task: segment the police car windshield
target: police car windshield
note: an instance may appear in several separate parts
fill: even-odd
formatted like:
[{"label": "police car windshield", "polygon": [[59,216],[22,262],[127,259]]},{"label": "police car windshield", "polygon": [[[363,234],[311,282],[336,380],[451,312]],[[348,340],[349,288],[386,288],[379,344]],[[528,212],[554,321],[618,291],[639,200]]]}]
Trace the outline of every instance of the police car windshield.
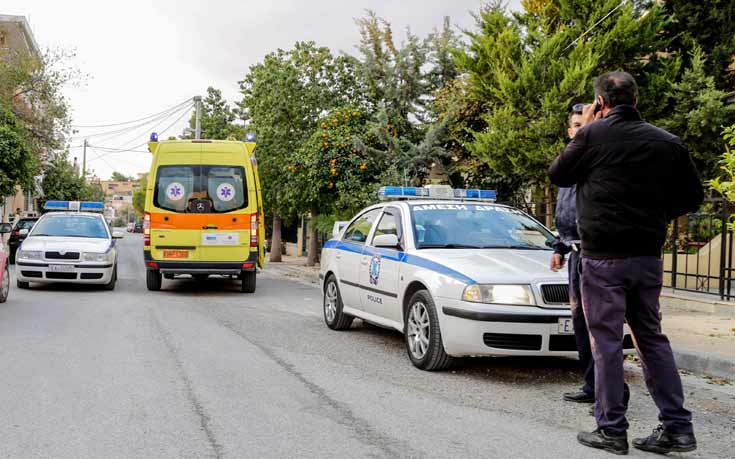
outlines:
[{"label": "police car windshield", "polygon": [[491,249],[497,248],[527,250],[551,250],[555,237],[540,224],[517,209],[502,206],[470,203],[448,203],[446,204],[411,204],[411,209],[414,235],[418,249],[439,248],[452,248]]},{"label": "police car windshield", "polygon": [[108,232],[102,218],[96,216],[86,215],[50,214],[39,220],[34,227],[30,235],[31,236],[69,237],[90,238],[109,238]]}]

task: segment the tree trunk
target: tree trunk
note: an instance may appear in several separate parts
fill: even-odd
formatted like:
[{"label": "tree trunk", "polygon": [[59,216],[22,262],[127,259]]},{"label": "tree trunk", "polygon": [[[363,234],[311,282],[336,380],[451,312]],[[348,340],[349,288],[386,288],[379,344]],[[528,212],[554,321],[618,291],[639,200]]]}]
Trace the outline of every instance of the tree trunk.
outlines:
[{"label": "tree trunk", "polygon": [[315,220],[317,216],[317,211],[313,207],[311,210],[311,217],[309,221],[308,236],[308,255],[306,265],[311,267],[316,265],[317,261],[317,229],[315,224]]},{"label": "tree trunk", "polygon": [[273,227],[271,244],[270,255],[270,262],[282,262],[282,244],[281,240],[282,228],[282,221],[280,216],[274,213],[273,220]]},{"label": "tree trunk", "polygon": [[553,199],[552,190],[551,186],[547,184],[545,187],[546,208],[546,212],[545,224],[547,228],[552,228],[554,222],[554,218]]}]

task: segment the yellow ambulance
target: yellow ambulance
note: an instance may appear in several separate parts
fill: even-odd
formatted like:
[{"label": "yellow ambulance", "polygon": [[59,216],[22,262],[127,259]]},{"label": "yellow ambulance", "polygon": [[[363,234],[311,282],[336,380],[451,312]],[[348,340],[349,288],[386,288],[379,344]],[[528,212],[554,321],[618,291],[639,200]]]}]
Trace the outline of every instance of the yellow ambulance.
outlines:
[{"label": "yellow ambulance", "polygon": [[186,275],[203,282],[211,275],[222,275],[240,279],[242,292],[253,293],[256,287],[256,270],[264,264],[264,225],[262,197],[255,153],[256,143],[250,142],[207,140],[181,140],[159,141],[154,133],[148,147],[154,156],[147,182],[143,230],[147,288],[152,291],[160,290],[163,278],[172,279],[176,276]]}]

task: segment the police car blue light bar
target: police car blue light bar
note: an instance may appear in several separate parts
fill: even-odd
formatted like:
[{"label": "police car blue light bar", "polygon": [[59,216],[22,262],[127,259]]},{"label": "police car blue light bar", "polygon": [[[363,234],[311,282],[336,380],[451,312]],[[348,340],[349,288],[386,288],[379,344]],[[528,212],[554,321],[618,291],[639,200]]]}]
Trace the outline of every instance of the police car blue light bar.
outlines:
[{"label": "police car blue light bar", "polygon": [[100,202],[82,201],[65,201],[49,200],[44,205],[44,210],[51,211],[74,211],[97,212],[102,212],[105,210],[104,203]]},{"label": "police car blue light bar", "polygon": [[399,199],[426,199],[449,200],[460,200],[483,201],[494,202],[497,197],[496,190],[464,189],[453,189],[447,185],[429,185],[424,187],[413,187],[387,186],[380,188],[378,194],[380,200]]}]

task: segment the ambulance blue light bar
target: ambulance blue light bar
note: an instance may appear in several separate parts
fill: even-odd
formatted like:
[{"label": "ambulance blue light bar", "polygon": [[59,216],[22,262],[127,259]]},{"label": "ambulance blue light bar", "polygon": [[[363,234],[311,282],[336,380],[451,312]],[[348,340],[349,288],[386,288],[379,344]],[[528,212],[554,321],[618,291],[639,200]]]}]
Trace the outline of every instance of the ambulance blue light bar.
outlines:
[{"label": "ambulance blue light bar", "polygon": [[380,188],[378,194],[380,200],[413,199],[461,200],[464,201],[483,201],[494,202],[497,197],[496,190],[464,189],[453,189],[447,185],[430,185],[423,187],[413,187],[387,186]]},{"label": "ambulance blue light bar", "polygon": [[105,208],[103,202],[79,201],[60,201],[52,200],[46,202],[44,205],[44,210],[51,211],[74,211],[97,212],[103,212]]}]

